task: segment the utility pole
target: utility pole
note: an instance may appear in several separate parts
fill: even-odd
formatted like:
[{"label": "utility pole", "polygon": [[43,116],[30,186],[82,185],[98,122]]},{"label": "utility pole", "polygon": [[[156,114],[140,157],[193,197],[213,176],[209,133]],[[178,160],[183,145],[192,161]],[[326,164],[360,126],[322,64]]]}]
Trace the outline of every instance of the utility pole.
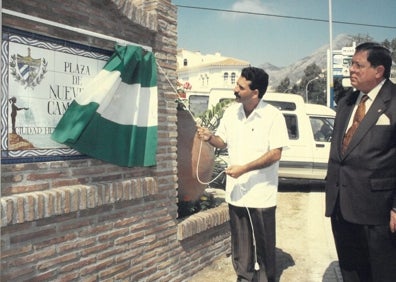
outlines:
[{"label": "utility pole", "polygon": [[327,69],[327,96],[326,103],[328,107],[333,108],[334,108],[334,89],[333,68],[333,57],[332,36],[333,38],[332,31],[332,0],[328,0],[329,6],[329,48],[328,52]]}]

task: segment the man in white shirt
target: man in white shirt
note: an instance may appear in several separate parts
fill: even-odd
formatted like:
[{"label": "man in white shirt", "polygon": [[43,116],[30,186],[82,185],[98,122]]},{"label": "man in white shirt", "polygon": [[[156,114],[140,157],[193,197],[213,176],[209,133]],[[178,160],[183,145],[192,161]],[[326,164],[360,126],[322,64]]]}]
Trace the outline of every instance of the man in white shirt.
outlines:
[{"label": "man in white shirt", "polygon": [[268,75],[264,70],[253,67],[248,67],[243,69],[234,90],[237,103],[230,105],[225,112],[215,135],[206,128],[198,127],[198,136],[203,140],[218,148],[228,148],[229,158],[229,165],[227,169],[226,200],[229,204],[232,256],[234,268],[238,276],[238,281],[275,281],[276,271],[275,249],[276,239],[275,211],[278,182],[278,169],[283,147],[287,146],[288,140],[287,127],[282,113],[276,108],[262,100],[268,85]]}]

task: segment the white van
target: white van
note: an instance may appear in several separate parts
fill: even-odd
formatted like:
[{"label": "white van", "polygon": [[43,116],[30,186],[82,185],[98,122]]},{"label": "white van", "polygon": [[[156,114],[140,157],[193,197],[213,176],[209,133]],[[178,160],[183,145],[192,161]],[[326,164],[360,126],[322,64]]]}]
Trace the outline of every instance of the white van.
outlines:
[{"label": "white van", "polygon": [[[289,138],[289,148],[283,150],[280,163],[279,178],[299,178],[324,180],[326,173],[329,154],[331,137],[333,129],[335,114],[334,110],[323,105],[305,104],[302,96],[296,94],[274,93],[266,93],[262,99],[281,110],[285,118],[288,130]],[[224,99],[235,99],[231,90],[225,95],[218,95],[210,97],[204,94],[202,95],[195,94],[188,97],[189,106],[192,111],[201,112],[205,109],[210,108],[218,102]]]},{"label": "white van", "polygon": [[325,179],[330,148],[330,143],[333,129],[335,114],[334,110],[323,105],[309,104],[305,104],[301,95],[278,93],[268,93],[262,98],[267,102],[279,108],[282,112],[285,118],[288,130],[289,138],[289,148],[283,150],[280,163],[279,176],[285,178]]}]

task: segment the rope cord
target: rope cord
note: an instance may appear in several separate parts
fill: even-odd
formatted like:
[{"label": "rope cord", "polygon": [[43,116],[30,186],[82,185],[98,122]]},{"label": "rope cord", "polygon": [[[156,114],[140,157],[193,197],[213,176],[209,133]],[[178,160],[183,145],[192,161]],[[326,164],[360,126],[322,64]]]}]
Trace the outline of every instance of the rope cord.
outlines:
[{"label": "rope cord", "polygon": [[257,254],[257,248],[256,241],[252,219],[249,208],[245,205],[246,211],[247,209],[248,216],[250,223],[252,232],[252,236],[254,251],[254,262],[255,260],[254,267],[254,268],[257,272],[260,268],[260,267],[258,263]]},{"label": "rope cord", "polygon": [[206,182],[202,181],[199,177],[199,166],[201,155],[202,147],[203,143],[202,139],[200,143],[198,158],[197,160],[196,171],[196,176],[199,183],[204,185],[208,185],[212,183],[224,173],[225,173],[225,170],[221,171],[217,176],[208,182]]},{"label": "rope cord", "polygon": [[237,180],[237,185],[239,186],[239,190],[242,197],[243,204],[247,212],[249,220],[252,233],[252,242],[254,250],[254,268],[256,271],[260,270],[260,266],[258,262],[257,255],[257,249],[255,233],[252,219],[250,211],[243,198],[246,195],[242,192],[245,190],[243,186]]},{"label": "rope cord", "polygon": [[195,122],[197,121],[197,119],[189,109],[185,103],[182,98],[177,91],[177,90],[171,82],[170,80],[163,69],[162,68],[158,63],[158,62],[156,63],[158,67],[162,73],[165,77],[169,84],[172,88],[178,97],[180,102],[184,105],[185,108],[189,113]]},{"label": "rope cord", "polygon": [[[205,182],[200,179],[199,174],[199,165],[201,157],[201,156],[203,141],[201,138],[196,168],[196,176],[197,180],[200,184],[207,185],[208,185],[212,183],[224,173],[225,173],[225,170],[221,171],[216,177],[208,182]],[[162,73],[165,77],[169,84],[175,92],[179,99],[179,102],[181,102],[189,113],[195,122],[198,120],[189,109],[177,91],[177,90],[171,82],[165,72],[162,68],[157,62],[156,64]]]}]

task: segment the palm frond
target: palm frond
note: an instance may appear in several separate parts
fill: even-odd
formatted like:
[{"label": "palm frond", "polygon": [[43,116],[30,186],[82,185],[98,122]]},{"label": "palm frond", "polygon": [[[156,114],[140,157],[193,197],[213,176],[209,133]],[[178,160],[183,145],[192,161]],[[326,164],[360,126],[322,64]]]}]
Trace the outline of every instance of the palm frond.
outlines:
[{"label": "palm frond", "polygon": [[214,131],[212,130],[218,129],[217,128],[226,108],[234,101],[230,99],[228,100],[224,100],[218,103],[210,109],[209,109],[204,112],[198,117],[201,121],[201,126],[206,127],[211,130]]}]

